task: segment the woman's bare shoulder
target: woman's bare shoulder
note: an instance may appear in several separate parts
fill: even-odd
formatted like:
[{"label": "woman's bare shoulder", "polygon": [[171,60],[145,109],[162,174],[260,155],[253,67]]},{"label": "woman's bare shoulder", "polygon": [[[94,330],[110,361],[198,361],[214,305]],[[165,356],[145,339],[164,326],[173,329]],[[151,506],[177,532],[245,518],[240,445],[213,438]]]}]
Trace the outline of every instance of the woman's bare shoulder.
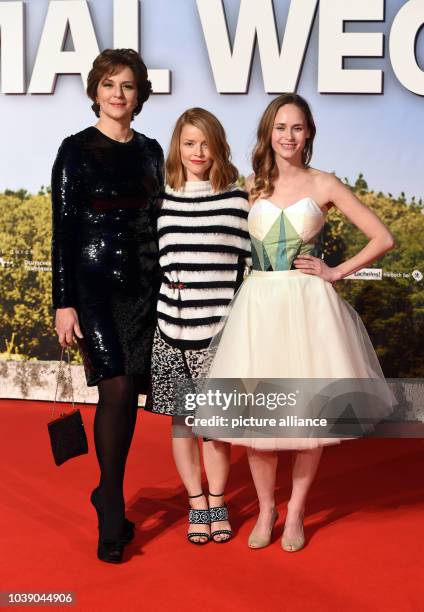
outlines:
[{"label": "woman's bare shoulder", "polygon": [[314,168],[310,168],[309,170],[311,178],[318,189],[331,192],[334,189],[342,185],[342,181],[333,173],[324,171]]},{"label": "woman's bare shoulder", "polygon": [[334,173],[328,172],[315,168],[309,168],[308,170],[311,177],[315,179],[318,182],[328,182],[337,181],[339,180]]}]

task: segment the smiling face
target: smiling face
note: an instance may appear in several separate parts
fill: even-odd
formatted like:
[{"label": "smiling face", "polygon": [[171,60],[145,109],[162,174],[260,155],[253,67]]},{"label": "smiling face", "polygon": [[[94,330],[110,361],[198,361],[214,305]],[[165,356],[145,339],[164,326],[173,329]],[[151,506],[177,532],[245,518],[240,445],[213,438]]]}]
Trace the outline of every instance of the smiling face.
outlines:
[{"label": "smiling face", "polygon": [[302,155],[306,142],[310,135],[305,116],[302,110],[296,104],[285,104],[279,108],[276,114],[271,135],[271,145],[275,155],[285,160],[303,164]]},{"label": "smiling face", "polygon": [[122,66],[115,74],[103,77],[100,81],[97,90],[96,101],[100,107],[100,117],[106,117],[118,121],[130,121],[138,100],[137,88],[133,71],[127,66]]},{"label": "smiling face", "polygon": [[186,181],[200,181],[208,179],[210,169],[214,161],[204,133],[198,128],[191,124],[185,124],[181,130],[180,139],[180,151],[181,161],[185,169],[186,177]]}]

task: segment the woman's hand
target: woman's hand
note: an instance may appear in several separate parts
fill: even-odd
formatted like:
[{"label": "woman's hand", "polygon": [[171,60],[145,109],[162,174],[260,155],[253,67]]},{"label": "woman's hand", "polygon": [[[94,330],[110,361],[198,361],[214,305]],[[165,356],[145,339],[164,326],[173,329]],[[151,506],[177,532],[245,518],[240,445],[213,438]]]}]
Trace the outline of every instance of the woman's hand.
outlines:
[{"label": "woman's hand", "polygon": [[73,307],[68,307],[64,308],[60,308],[56,310],[55,323],[55,329],[58,335],[59,344],[64,348],[71,345],[75,342],[75,336],[79,338],[83,338],[80,327],[77,312]]},{"label": "woman's hand", "polygon": [[333,283],[340,279],[340,275],[335,268],[329,267],[322,259],[305,254],[303,255],[298,255],[294,262],[295,268],[306,274],[315,275],[328,282]]}]

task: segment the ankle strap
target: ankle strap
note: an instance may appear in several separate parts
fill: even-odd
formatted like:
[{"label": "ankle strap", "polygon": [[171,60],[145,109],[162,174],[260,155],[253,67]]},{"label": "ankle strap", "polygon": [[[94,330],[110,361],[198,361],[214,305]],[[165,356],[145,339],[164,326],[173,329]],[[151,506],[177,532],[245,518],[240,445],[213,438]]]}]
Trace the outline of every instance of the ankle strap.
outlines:
[{"label": "ankle strap", "polygon": [[204,495],[204,494],[202,491],[200,494],[196,495],[192,495],[190,496],[189,494],[188,498],[191,499],[200,497]]},{"label": "ankle strap", "polygon": [[224,492],[220,494],[214,494],[210,492],[209,491],[208,495],[214,497],[220,497],[224,496],[225,492]]}]

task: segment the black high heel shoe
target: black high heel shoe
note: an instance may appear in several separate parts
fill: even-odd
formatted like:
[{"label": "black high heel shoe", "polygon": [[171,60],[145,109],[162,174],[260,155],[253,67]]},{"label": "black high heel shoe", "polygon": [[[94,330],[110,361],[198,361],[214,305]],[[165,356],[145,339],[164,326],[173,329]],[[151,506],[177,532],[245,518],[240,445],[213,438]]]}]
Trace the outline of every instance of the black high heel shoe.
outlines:
[{"label": "black high heel shoe", "polygon": [[121,563],[123,552],[124,547],[134,539],[135,524],[124,517],[124,525],[122,533],[117,539],[109,540],[102,537],[103,511],[98,488],[93,490],[90,500],[96,511],[98,519],[99,538],[97,555],[100,560],[112,563]]},{"label": "black high heel shoe", "polygon": [[110,540],[112,541],[102,540],[100,536],[99,537],[97,553],[97,556],[99,560],[110,563],[121,563],[125,544],[119,540]]},{"label": "black high heel shoe", "polygon": [[[229,520],[228,509],[224,502],[221,506],[209,507],[210,519],[211,524],[214,522],[227,521]],[[226,543],[230,541],[233,535],[232,529],[221,529],[217,530],[211,531],[211,538],[213,542],[218,543]],[[209,497],[224,497],[224,493],[218,494],[212,494],[209,490]],[[223,535],[228,536],[222,539],[216,539],[216,536],[220,536]]]},{"label": "black high heel shoe", "polygon": [[[103,519],[102,512],[102,508],[101,501],[99,497],[98,487],[93,490],[91,494],[90,500],[96,511],[98,519],[98,527],[100,531],[101,525]],[[135,536],[135,523],[131,521],[124,517],[124,524],[123,533],[121,537],[125,544],[127,544],[133,540]]]}]

